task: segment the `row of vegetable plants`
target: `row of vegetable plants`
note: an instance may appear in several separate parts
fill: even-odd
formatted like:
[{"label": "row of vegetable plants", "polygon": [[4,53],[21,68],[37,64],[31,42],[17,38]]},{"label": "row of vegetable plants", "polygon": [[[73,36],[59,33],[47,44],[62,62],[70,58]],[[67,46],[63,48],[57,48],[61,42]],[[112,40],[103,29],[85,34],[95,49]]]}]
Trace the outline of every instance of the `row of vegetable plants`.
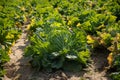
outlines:
[{"label": "row of vegetable plants", "polygon": [[1,0],[0,3],[0,80],[2,76],[6,73],[4,69],[4,64],[10,60],[9,57],[10,52],[11,54],[11,48],[10,50],[11,46],[13,46],[14,45],[16,40],[20,37],[22,30],[21,32],[22,26],[23,24],[24,26],[25,19],[24,14],[25,16],[24,12],[25,13],[23,9],[22,8],[24,2],[22,2],[18,0]]},{"label": "row of vegetable plants", "polygon": [[[33,67],[35,67],[38,69],[44,69],[50,71],[51,71],[54,69],[59,69],[61,68],[65,70],[72,70],[74,71],[76,69],[82,70],[81,69],[86,66],[87,62],[90,57],[89,49],[87,49],[86,37],[86,33],[82,30],[78,28],[73,28],[67,25],[67,22],[64,17],[67,17],[60,14],[57,8],[54,8],[52,4],[55,2],[48,2],[48,4],[45,0],[45,2],[38,1],[35,6],[36,11],[36,15],[34,16],[38,16],[40,17],[35,17],[33,23],[30,28],[31,33],[29,38],[31,42],[31,44],[27,47],[25,51],[25,55],[28,56],[32,57],[31,63]],[[77,66],[75,69],[74,66],[77,65]]]},{"label": "row of vegetable plants", "polygon": [[[86,67],[89,61],[90,61],[91,49],[95,49],[97,47],[104,47],[104,48],[109,50],[111,52],[109,53],[105,53],[108,54],[108,62],[110,69],[113,68],[115,69],[110,75],[113,80],[119,80],[120,72],[120,64],[119,66],[120,59],[119,61],[120,55],[119,57],[120,47],[120,4],[119,0],[87,0],[33,0],[23,0],[25,1],[13,0],[13,3],[9,0],[8,0],[9,4],[3,4],[4,0],[3,1],[0,6],[1,10],[0,14],[4,14],[2,16],[9,15],[5,17],[1,17],[1,20],[7,21],[0,24],[4,24],[5,30],[1,27],[1,31],[6,30],[6,35],[3,36],[9,36],[8,33],[8,30],[10,35],[16,35],[12,31],[14,28],[17,34],[19,31],[19,29],[15,29],[15,26],[19,27],[26,22],[27,22],[29,18],[31,22],[32,23],[28,25],[29,31],[29,36],[30,44],[25,50],[25,56],[30,57],[31,59],[31,65],[39,70],[44,69],[50,71],[57,69],[71,70],[72,71],[81,70],[85,67]],[[3,47],[3,41],[8,40],[10,40],[5,38],[1,38],[0,39],[4,39],[0,42]],[[6,48],[5,49],[2,48],[0,49],[6,51]],[[4,46],[6,47],[6,45],[6,43]],[[4,56],[3,59],[5,59]],[[5,8],[2,7],[7,7]]]},{"label": "row of vegetable plants", "polygon": [[33,13],[30,14],[34,16],[32,19],[32,23],[30,29],[30,34],[29,39],[31,43],[25,50],[25,56],[28,56],[32,58],[31,62],[32,66],[38,69],[46,69],[50,71],[54,70],[55,69],[61,69],[74,71],[75,69],[82,70],[87,64],[89,62],[91,53],[90,52],[91,49],[95,49],[97,47],[104,47],[104,48],[109,50],[111,52],[109,53],[105,53],[108,54],[108,62],[110,69],[113,68],[116,70],[110,74],[111,78],[115,80],[119,80],[120,73],[119,68],[120,67],[119,62],[120,35],[120,22],[119,18],[120,12],[119,13],[120,7],[120,2],[117,0],[108,0],[110,1],[104,0],[91,0],[93,1],[85,0],[49,0],[43,1],[39,0],[33,0],[31,1],[32,9]]}]

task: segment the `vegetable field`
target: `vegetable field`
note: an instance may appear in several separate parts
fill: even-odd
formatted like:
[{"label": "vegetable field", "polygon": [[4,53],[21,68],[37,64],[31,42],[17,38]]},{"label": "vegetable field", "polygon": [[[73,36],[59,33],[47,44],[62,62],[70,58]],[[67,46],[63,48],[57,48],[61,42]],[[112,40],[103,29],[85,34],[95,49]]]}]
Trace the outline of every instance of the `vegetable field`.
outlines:
[{"label": "vegetable field", "polygon": [[[94,59],[93,61],[93,57],[102,62],[106,65],[100,64],[102,70],[97,69],[98,73],[100,71],[105,71],[105,72],[110,79],[105,79],[105,80],[120,80],[120,1],[118,0],[1,0],[0,3],[0,77],[2,80],[5,74],[6,76],[7,72],[4,67],[11,60],[10,55],[13,54],[12,48],[16,44],[18,39],[21,39],[21,35],[25,34],[23,32],[28,36],[24,37],[29,41],[29,44],[24,48],[23,53],[24,57],[29,59],[29,65],[34,69],[39,72],[41,71],[45,71],[49,73],[60,70],[65,71],[76,72],[80,72],[89,67],[92,62],[96,63]],[[100,60],[98,59],[99,55],[102,55],[106,61],[105,63],[102,59]],[[53,80],[70,80],[66,78],[67,79],[50,79]],[[81,78],[78,80],[89,80],[86,78]],[[16,80],[24,80],[22,79],[13,79]],[[88,79],[91,80],[97,80],[95,79]],[[103,78],[99,80],[104,80]],[[42,80],[40,79],[35,79],[38,80]],[[20,53],[16,53],[14,54],[18,54]]]}]

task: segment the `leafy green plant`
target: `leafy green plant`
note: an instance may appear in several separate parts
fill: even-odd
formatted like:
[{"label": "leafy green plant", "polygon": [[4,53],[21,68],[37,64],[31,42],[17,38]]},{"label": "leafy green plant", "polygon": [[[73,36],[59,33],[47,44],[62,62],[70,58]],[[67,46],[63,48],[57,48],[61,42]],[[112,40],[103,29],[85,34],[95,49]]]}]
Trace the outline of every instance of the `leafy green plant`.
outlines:
[{"label": "leafy green plant", "polygon": [[19,20],[16,20],[15,16],[19,14],[17,13],[22,14],[18,12],[20,11],[16,8],[19,2],[20,1],[12,0],[14,1],[8,0],[1,0],[0,5],[0,77],[2,77],[5,73],[3,66],[8,60],[9,62],[9,55],[8,57],[9,50],[12,45],[12,43],[16,41],[18,39],[21,32],[21,29],[16,28],[19,26],[16,26],[16,22]]},{"label": "leafy green plant", "polygon": [[[86,49],[86,45],[87,45],[85,41],[86,40],[85,35],[85,33],[80,30],[76,29],[72,29],[74,30],[70,32],[67,28],[63,27],[51,27],[49,28],[37,28],[36,32],[34,33],[33,37],[30,38],[31,44],[27,49],[26,47],[25,54],[27,56],[31,56],[32,58],[32,59],[31,63],[35,65],[32,65],[39,68],[54,69],[58,69],[64,67],[64,64],[67,60],[78,61],[78,64],[82,64],[79,66],[83,67],[87,64],[88,58],[89,60],[90,55],[89,51]],[[32,51],[31,49],[32,47]]]}]

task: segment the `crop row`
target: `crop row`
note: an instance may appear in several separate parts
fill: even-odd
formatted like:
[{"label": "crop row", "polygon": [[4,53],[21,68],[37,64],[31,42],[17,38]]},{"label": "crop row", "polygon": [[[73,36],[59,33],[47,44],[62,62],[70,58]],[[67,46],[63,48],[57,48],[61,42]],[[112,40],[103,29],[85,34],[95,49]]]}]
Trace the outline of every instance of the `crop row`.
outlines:
[{"label": "crop row", "polygon": [[13,46],[14,45],[16,40],[20,37],[22,26],[23,25],[25,21],[24,12],[21,8],[23,7],[21,6],[23,2],[22,2],[18,0],[1,0],[0,3],[0,77],[2,77],[5,73],[4,69],[3,68],[4,62],[5,64],[8,60],[9,62],[9,55],[11,52],[11,48],[10,50],[11,46]]},{"label": "crop row", "polygon": [[91,49],[99,48],[102,47],[106,49],[110,52],[107,57],[109,66],[111,68],[109,69],[114,68],[115,70],[111,75],[112,78],[116,80],[119,79],[119,66],[120,38],[120,17],[119,19],[120,13],[120,2],[117,0],[108,0],[110,1],[104,0],[106,1],[100,0],[96,1],[96,0],[91,1],[87,0],[55,0],[37,1],[31,0],[32,9],[31,12],[31,17],[32,15],[31,21],[32,21],[30,25],[30,34],[29,39],[31,43],[25,50],[25,55],[30,57],[32,58],[31,62],[32,66],[38,69],[46,69],[50,71],[56,69],[60,69],[69,70],[73,71],[77,69],[80,70],[85,67],[88,63],[90,59],[91,52]]},{"label": "crop row", "polygon": [[[30,45],[25,49],[25,56],[29,56],[32,60],[30,61],[33,67],[37,68],[38,70],[43,69],[47,69],[45,70],[51,71],[55,69],[61,69],[74,71],[83,69],[88,63],[90,59],[91,52],[89,52],[93,49],[97,48],[102,47],[108,50],[109,50],[108,58],[108,62],[110,69],[113,68],[116,70],[112,73],[111,72],[111,77],[116,80],[119,80],[120,72],[120,66],[119,62],[120,62],[119,58],[120,58],[119,54],[120,50],[120,4],[119,0],[90,0],[43,0],[23,0],[25,1],[14,0],[11,2],[10,0],[6,0],[7,4],[3,4],[6,3],[4,0],[3,1],[0,6],[1,10],[0,14],[2,14],[0,21],[2,26],[0,29],[2,34],[3,33],[5,32],[4,36],[0,35],[0,42],[3,47],[3,43],[5,43],[4,46],[8,45],[7,41],[11,42],[16,39],[14,38],[16,34],[18,34],[20,29],[19,29],[21,25],[22,25],[29,20],[30,20],[28,35],[29,34]],[[13,38],[9,37],[9,35],[13,35]],[[8,38],[12,38],[12,41],[11,40],[11,39]],[[7,8],[2,8],[5,7]],[[17,27],[18,29],[15,28]]]}]

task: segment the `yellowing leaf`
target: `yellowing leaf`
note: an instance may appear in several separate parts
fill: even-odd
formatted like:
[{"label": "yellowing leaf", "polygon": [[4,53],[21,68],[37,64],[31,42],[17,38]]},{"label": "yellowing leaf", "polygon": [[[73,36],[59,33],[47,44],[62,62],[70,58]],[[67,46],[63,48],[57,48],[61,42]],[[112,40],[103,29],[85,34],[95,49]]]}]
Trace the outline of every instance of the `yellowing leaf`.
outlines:
[{"label": "yellowing leaf", "polygon": [[68,23],[68,25],[71,25],[72,23],[73,22],[69,20]]},{"label": "yellowing leaf", "polygon": [[120,40],[120,33],[117,33],[116,38],[119,42]]},{"label": "yellowing leaf", "polygon": [[31,26],[29,23],[27,26],[27,30],[29,30]]},{"label": "yellowing leaf", "polygon": [[75,26],[80,27],[82,25],[79,23]]},{"label": "yellowing leaf", "polygon": [[105,26],[104,24],[101,25],[97,27],[98,30],[106,27]]},{"label": "yellowing leaf", "polygon": [[23,7],[20,8],[22,9],[20,10],[25,11],[25,8]]},{"label": "yellowing leaf", "polygon": [[113,53],[110,53],[107,58],[109,66],[112,66],[113,58]]},{"label": "yellowing leaf", "polygon": [[90,43],[88,44],[93,43],[96,41],[92,38],[92,36],[91,35],[87,35],[87,43]]},{"label": "yellowing leaf", "polygon": [[11,49],[9,49],[8,54],[11,54],[12,53]]},{"label": "yellowing leaf", "polygon": [[15,40],[12,44],[13,47],[15,44]]},{"label": "yellowing leaf", "polygon": [[14,35],[12,34],[8,34],[6,37],[6,39],[14,39]]}]

